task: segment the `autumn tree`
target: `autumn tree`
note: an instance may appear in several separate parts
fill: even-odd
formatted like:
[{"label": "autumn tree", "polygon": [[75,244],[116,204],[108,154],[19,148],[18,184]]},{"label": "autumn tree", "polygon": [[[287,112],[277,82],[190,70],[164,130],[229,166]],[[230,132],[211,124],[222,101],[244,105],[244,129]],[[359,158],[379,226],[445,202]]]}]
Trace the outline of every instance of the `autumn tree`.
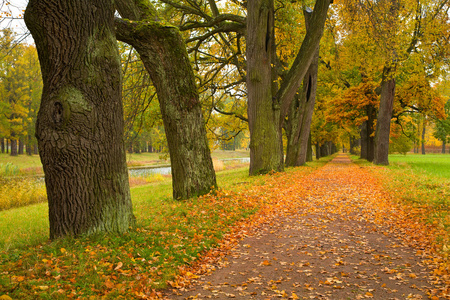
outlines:
[{"label": "autumn tree", "polygon": [[[311,62],[306,74],[304,76],[302,85],[298,92],[295,94],[294,98],[289,107],[288,113],[283,125],[284,126],[287,138],[287,142],[285,164],[287,166],[300,166],[306,164],[308,151],[311,150],[311,140],[310,136],[311,122],[314,109],[316,95],[319,57],[319,47],[318,47]],[[312,12],[313,11],[308,8],[304,10],[306,28],[310,27],[309,22]]]},{"label": "autumn tree", "polygon": [[120,0],[115,2],[122,19],[116,19],[116,33],[118,39],[131,45],[137,50],[144,65],[149,74],[157,93],[167,139],[172,169],[173,195],[175,199],[184,199],[207,193],[216,186],[216,179],[208,144],[204,122],[195,79],[183,39],[179,31],[176,27],[165,24],[160,18],[150,1],[135,1]]},{"label": "autumn tree", "polygon": [[123,139],[123,111],[121,99],[121,82],[120,61],[114,29],[114,1],[83,0],[79,1],[57,0],[30,0],[25,13],[25,21],[35,40],[41,66],[44,87],[36,127],[36,135],[38,140],[41,159],[43,165],[49,205],[50,235],[51,239],[67,235],[91,234],[97,232],[125,232],[134,223]]},{"label": "autumn tree", "polygon": [[15,34],[9,29],[3,29],[1,37],[0,55],[3,57],[0,68],[0,112],[0,131],[3,137],[8,138],[11,142],[11,155],[23,154],[25,143],[30,154],[30,148],[34,141],[33,135],[34,131],[34,124],[37,106],[42,88],[41,85],[40,72],[35,47],[15,42]]},{"label": "autumn tree", "polygon": [[[448,26],[447,15],[444,8],[449,6],[448,0],[436,1],[422,0],[418,1],[398,0],[384,0],[382,1],[362,1],[358,2],[348,1],[343,2],[347,15],[346,19],[351,28],[369,33],[378,46],[379,57],[384,59],[379,91],[380,95],[380,103],[377,120],[376,137],[376,147],[374,160],[375,164],[388,164],[388,154],[390,125],[393,112],[395,91],[398,83],[400,69],[405,61],[409,61],[412,55],[420,55],[425,62],[430,58],[436,61],[445,53],[444,41]],[[426,68],[427,63],[422,63],[421,67]],[[361,26],[366,23],[370,26]]]},{"label": "autumn tree", "polygon": [[291,67],[278,89],[277,80],[277,74],[275,66],[276,58],[274,27],[274,6],[273,1],[267,0],[249,2],[247,6],[247,35],[246,39],[247,49],[247,78],[248,100],[248,112],[250,135],[250,175],[254,175],[268,172],[272,170],[279,171],[283,170],[283,156],[281,126],[291,103],[311,63],[318,47],[323,31],[330,0],[317,0],[310,21],[310,27]]}]

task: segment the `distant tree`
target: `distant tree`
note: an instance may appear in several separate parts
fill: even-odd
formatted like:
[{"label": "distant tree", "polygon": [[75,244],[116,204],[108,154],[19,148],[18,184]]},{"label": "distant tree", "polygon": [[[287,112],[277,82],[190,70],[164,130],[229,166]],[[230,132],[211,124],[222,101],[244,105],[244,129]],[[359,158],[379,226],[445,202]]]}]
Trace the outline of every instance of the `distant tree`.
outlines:
[{"label": "distant tree", "polygon": [[446,118],[441,120],[436,120],[436,124],[435,129],[433,133],[433,136],[439,140],[442,141],[442,153],[445,153],[445,148],[447,143],[450,142],[450,100],[447,100],[445,107]]}]

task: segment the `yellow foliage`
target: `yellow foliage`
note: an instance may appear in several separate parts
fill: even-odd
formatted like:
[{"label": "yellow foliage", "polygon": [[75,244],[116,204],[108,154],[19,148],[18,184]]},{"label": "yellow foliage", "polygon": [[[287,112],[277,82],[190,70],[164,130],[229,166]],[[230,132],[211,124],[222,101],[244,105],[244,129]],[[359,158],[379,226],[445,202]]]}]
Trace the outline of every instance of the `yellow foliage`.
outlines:
[{"label": "yellow foliage", "polygon": [[0,182],[0,210],[4,210],[16,207],[24,206],[28,205],[47,201],[47,197],[45,187],[43,183],[39,183],[32,179],[6,179],[2,178]]}]

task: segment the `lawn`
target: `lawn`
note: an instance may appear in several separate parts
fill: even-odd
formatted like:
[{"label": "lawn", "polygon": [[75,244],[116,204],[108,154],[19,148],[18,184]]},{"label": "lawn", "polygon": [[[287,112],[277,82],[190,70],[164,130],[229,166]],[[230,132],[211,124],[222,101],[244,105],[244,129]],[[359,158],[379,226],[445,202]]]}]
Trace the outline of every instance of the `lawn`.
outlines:
[{"label": "lawn", "polygon": [[434,154],[428,154],[424,155],[418,154],[410,154],[406,155],[389,155],[389,161],[391,165],[391,168],[404,168],[406,165],[418,171],[424,171],[429,174],[445,178],[450,179],[450,155]]},{"label": "lawn", "polygon": [[364,160],[357,159],[357,157],[352,157],[356,163],[362,167],[370,170],[378,177],[380,182],[389,193],[393,199],[401,204],[415,216],[419,222],[424,222],[435,225],[436,230],[438,231],[436,245],[437,251],[442,253],[446,257],[450,257],[450,155],[434,154],[428,154],[424,155],[416,154],[410,154],[406,155],[390,155],[389,158],[390,165],[387,167],[375,166]]}]

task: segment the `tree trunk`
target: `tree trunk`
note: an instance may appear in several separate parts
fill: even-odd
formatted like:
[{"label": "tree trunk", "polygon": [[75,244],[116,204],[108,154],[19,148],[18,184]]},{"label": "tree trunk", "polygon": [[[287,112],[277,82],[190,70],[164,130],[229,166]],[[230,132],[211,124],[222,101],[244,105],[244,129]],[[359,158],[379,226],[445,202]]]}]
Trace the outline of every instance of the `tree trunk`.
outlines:
[{"label": "tree trunk", "polygon": [[395,83],[394,73],[390,66],[384,66],[383,75],[381,86],[380,104],[377,121],[375,140],[374,163],[378,165],[388,165],[389,143],[390,128],[392,113],[396,81]]},{"label": "tree trunk", "polygon": [[37,143],[36,145],[35,143],[33,146],[33,154],[37,154],[35,155],[39,154],[38,147]]},{"label": "tree trunk", "polygon": [[19,155],[23,155],[24,153],[24,144],[23,137],[20,137],[18,141],[18,153]]},{"label": "tree trunk", "polygon": [[14,136],[10,141],[10,146],[11,150],[10,155],[13,156],[17,156],[18,154],[18,142],[16,138],[15,140]]},{"label": "tree trunk", "polygon": [[32,138],[29,134],[27,137],[26,150],[27,155],[31,156],[32,154]]},{"label": "tree trunk", "polygon": [[9,154],[10,144],[9,140],[10,141],[11,140],[7,139],[6,140],[6,153]]},{"label": "tree trunk", "polygon": [[[134,21],[116,20],[117,38],[133,46],[138,52],[143,63],[151,78],[157,93],[168,144],[172,170],[173,198],[178,199],[186,199],[198,195],[205,194],[217,186],[215,173],[206,135],[206,131],[194,75],[190,63],[185,44],[178,29],[158,22],[158,18],[150,7],[150,1],[144,7],[139,0],[121,0],[116,2],[119,13],[125,18]],[[148,16],[148,21],[141,16]]]},{"label": "tree trunk", "polygon": [[1,153],[5,153],[5,138],[1,138]]},{"label": "tree trunk", "polygon": [[374,159],[375,143],[374,128],[373,130],[374,124],[374,122],[376,118],[376,109],[373,105],[369,105],[366,107],[368,119],[367,122],[367,141],[366,139],[367,147],[367,157],[366,159],[371,163]]},{"label": "tree trunk", "polygon": [[422,134],[421,143],[422,155],[423,155],[427,154],[425,152],[425,140],[426,128],[426,124],[424,119],[423,124]]},{"label": "tree trunk", "polygon": [[[303,79],[302,91],[297,93],[289,108],[287,121],[291,129],[289,133],[287,132],[288,141],[285,162],[286,166],[300,166],[305,164],[307,160],[308,144],[308,140],[310,136],[310,132],[312,116],[314,109],[317,86],[317,81],[319,54],[319,47],[318,47],[311,63]],[[311,15],[311,11],[305,11],[305,21],[307,30],[309,30]]]},{"label": "tree trunk", "polygon": [[442,154],[445,154],[446,152],[446,142],[444,139],[442,142]]},{"label": "tree trunk", "polygon": [[361,145],[361,149],[360,158],[363,159],[368,159],[368,138],[367,121],[365,121],[361,124],[360,129]]},{"label": "tree trunk", "polygon": [[247,79],[248,113],[250,136],[250,175],[266,173],[272,170],[283,171],[282,130],[282,123],[286,116],[291,103],[312,61],[317,49],[322,35],[330,0],[316,0],[315,8],[311,18],[311,30],[308,31],[291,68],[282,82],[279,90],[275,92],[274,88],[278,88],[272,68],[275,64],[274,13],[273,0],[256,0],[247,2],[247,37],[246,41],[247,49]]},{"label": "tree trunk", "polygon": [[313,156],[312,149],[311,136],[311,132],[310,132],[308,140],[307,149],[306,161],[308,162],[312,162],[313,160],[312,154]]},{"label": "tree trunk", "polygon": [[329,155],[328,150],[328,142],[325,142],[320,148],[320,157],[325,157]]},{"label": "tree trunk", "polygon": [[320,147],[319,143],[316,143],[315,145],[316,155],[316,159],[319,160],[321,156],[320,153]]},{"label": "tree trunk", "polygon": [[278,103],[274,97],[272,88],[273,82],[276,78],[273,78],[272,67],[274,64],[274,6],[273,0],[256,0],[248,2],[247,29],[247,50],[246,54],[247,58],[247,79],[248,113],[250,136],[250,175],[254,175],[266,173],[272,170],[279,171],[283,171],[283,153],[280,142],[281,141],[280,118],[280,108]]},{"label": "tree trunk", "polygon": [[25,21],[35,40],[41,66],[44,85],[39,113],[37,118],[36,131],[40,155],[44,170],[48,199],[50,227],[50,239],[68,235],[92,234],[98,232],[108,232],[121,233],[126,231],[134,224],[123,138],[124,134],[123,111],[121,97],[121,67],[114,30],[114,8],[112,0],[30,0],[25,13]]}]

